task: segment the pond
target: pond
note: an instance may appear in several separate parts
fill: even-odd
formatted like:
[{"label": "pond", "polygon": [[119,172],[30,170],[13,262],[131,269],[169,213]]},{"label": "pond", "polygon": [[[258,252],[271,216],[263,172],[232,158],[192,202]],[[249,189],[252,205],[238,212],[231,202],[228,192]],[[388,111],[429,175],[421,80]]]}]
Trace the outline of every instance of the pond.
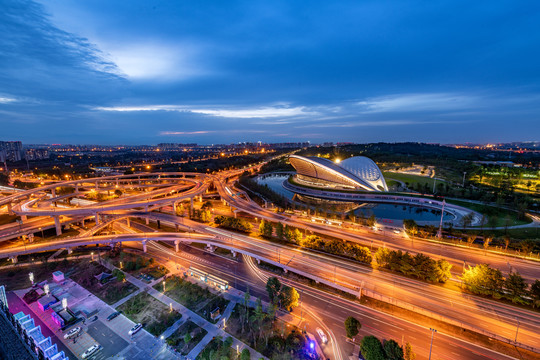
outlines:
[{"label": "pond", "polygon": [[[373,215],[378,219],[386,219],[397,220],[412,219],[416,221],[440,221],[440,211],[417,206],[413,206],[397,204],[377,203],[365,203],[357,202],[348,206],[347,212],[354,211],[355,215],[360,216],[369,217]],[[295,193],[283,188],[282,183],[288,179],[289,175],[279,175],[262,175],[255,178],[256,182],[262,185],[266,185],[275,192],[280,194],[292,201]],[[317,205],[311,204],[312,208],[324,209],[325,207],[329,210],[336,207],[337,202],[333,201],[319,200],[320,201]],[[445,212],[443,221],[449,221],[455,219],[452,214]],[[306,205],[306,203],[295,200],[296,203]]]}]

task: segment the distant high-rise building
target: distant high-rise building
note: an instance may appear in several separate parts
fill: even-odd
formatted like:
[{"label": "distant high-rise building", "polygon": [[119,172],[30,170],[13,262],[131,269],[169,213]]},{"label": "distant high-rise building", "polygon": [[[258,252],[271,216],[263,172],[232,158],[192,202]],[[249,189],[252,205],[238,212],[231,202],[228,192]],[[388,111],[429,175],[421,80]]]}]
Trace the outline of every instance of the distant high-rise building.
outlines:
[{"label": "distant high-rise building", "polygon": [[23,159],[22,144],[20,141],[0,141],[0,161],[19,161]]}]

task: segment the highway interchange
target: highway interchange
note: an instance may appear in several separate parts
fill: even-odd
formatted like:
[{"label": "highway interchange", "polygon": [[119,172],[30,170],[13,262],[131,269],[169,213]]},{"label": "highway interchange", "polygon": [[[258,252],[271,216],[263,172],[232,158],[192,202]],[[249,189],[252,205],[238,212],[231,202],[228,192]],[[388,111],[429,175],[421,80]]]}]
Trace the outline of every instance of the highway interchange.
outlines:
[{"label": "highway interchange", "polygon": [[[195,264],[212,269],[242,290],[247,286],[261,296],[265,297],[264,282],[268,275],[255,266],[255,260],[261,260],[303,275],[350,293],[377,296],[397,305],[455,324],[509,340],[514,340],[519,320],[518,343],[539,350],[540,318],[536,312],[466,294],[450,289],[380,271],[342,259],[215,228],[170,213],[183,200],[198,201],[214,187],[221,198],[235,212],[294,226],[307,232],[336,237],[376,248],[380,246],[412,252],[421,252],[435,258],[444,257],[454,265],[455,274],[460,273],[464,264],[488,263],[504,272],[517,269],[529,282],[538,278],[538,265],[532,261],[481,252],[463,247],[454,247],[406,237],[388,232],[380,233],[352,227],[345,228],[312,223],[307,219],[280,213],[261,207],[251,200],[247,194],[234,187],[234,181],[241,171],[230,171],[212,175],[190,173],[138,174],[69,181],[45,186],[0,198],[0,205],[7,205],[5,210],[20,215],[24,222],[0,226],[0,240],[9,244],[0,250],[0,256],[15,259],[17,255],[62,248],[74,248],[81,245],[121,242],[127,245],[143,248],[151,255]],[[353,347],[345,341],[343,322],[346,317],[352,315],[358,317],[363,325],[361,333],[411,342],[420,358],[427,358],[430,333],[428,324],[416,324],[299,283],[293,283],[302,294],[302,317],[312,325],[317,323],[329,333],[331,340],[326,352],[335,359],[347,358]],[[438,331],[434,358],[503,359],[507,356],[451,336]],[[79,222],[89,218],[99,226],[75,237],[21,244],[10,240],[22,235],[37,234],[43,229],[54,228],[61,234],[61,224]],[[124,190],[133,187],[143,190],[136,195],[126,195],[114,200],[79,206],[60,205],[63,199],[94,191]],[[232,261],[188,247],[192,243],[201,243],[231,250],[244,260]],[[154,232],[148,227],[131,231],[129,221],[136,218],[144,219],[147,223],[158,220],[175,228],[177,232]],[[110,224],[124,234],[92,236],[96,232]],[[72,186],[75,194],[56,196],[55,189],[60,186]],[[200,258],[213,259],[203,263]]]}]

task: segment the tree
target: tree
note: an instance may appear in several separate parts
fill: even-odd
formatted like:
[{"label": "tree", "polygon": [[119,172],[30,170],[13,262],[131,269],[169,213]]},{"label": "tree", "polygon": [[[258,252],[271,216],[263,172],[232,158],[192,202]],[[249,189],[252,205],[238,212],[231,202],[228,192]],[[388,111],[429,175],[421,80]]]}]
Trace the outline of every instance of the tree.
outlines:
[{"label": "tree", "polygon": [[373,213],[367,220],[366,222],[369,227],[373,227],[375,225],[376,221],[375,215]]},{"label": "tree", "polygon": [[509,274],[504,283],[504,287],[510,292],[509,297],[513,302],[520,302],[522,296],[525,295],[527,286],[522,276],[518,272],[514,272]]},{"label": "tree", "polygon": [[410,343],[408,341],[405,346],[404,355],[404,360],[414,360],[416,359],[416,355],[412,349],[412,347]]},{"label": "tree", "polygon": [[529,290],[530,295],[533,299],[534,300],[533,305],[535,307],[540,307],[540,280],[535,280],[535,281],[532,285],[531,283],[530,292]]},{"label": "tree", "polygon": [[114,194],[118,197],[122,196],[123,193],[122,192],[120,189],[115,189]]},{"label": "tree", "polygon": [[529,239],[528,239],[521,242],[521,248],[523,251],[525,255],[527,255],[532,252],[535,246],[535,242]]},{"label": "tree", "polygon": [[464,269],[461,279],[467,289],[476,294],[498,296],[501,292],[504,279],[500,270],[491,268],[486,264],[481,264],[474,267],[469,266],[467,269]]},{"label": "tree", "polygon": [[189,332],[185,334],[184,339],[184,343],[187,344],[191,341],[192,337],[191,339],[191,336]]},{"label": "tree", "polygon": [[389,265],[390,261],[390,251],[389,249],[384,247],[379,247],[374,256],[376,262],[378,266],[382,267],[386,267]]},{"label": "tree", "polygon": [[271,237],[273,232],[273,228],[272,223],[264,220],[261,220],[261,222],[259,228],[259,232],[261,235],[261,236],[269,238]]},{"label": "tree", "polygon": [[436,273],[437,281],[443,283],[444,283],[449,279],[451,278],[451,273],[452,265],[445,259],[441,259],[437,261],[436,269]]},{"label": "tree", "polygon": [[467,235],[467,242],[469,247],[471,247],[477,236],[475,233],[471,233]]},{"label": "tree", "polygon": [[241,353],[240,359],[243,360],[250,360],[251,356],[249,349],[245,348],[244,348]]},{"label": "tree", "polygon": [[275,302],[279,300],[279,296],[280,296],[282,285],[280,281],[275,277],[271,277],[267,280],[266,289],[268,294],[271,302]]},{"label": "tree", "polygon": [[486,250],[490,247],[489,246],[493,239],[492,237],[486,236],[485,238],[484,236],[484,241],[483,245],[485,251]]},{"label": "tree", "polygon": [[358,334],[359,330],[361,327],[361,323],[355,318],[351,316],[349,316],[345,321],[345,325],[346,333],[348,338],[352,338],[356,336]]},{"label": "tree", "polygon": [[387,360],[403,360],[404,358],[404,353],[402,347],[394,340],[386,340],[388,341],[384,341],[383,347],[385,355]]},{"label": "tree", "polygon": [[379,339],[374,336],[370,335],[366,336],[362,339],[360,347],[361,353],[366,360],[385,360],[383,348],[381,343]]},{"label": "tree", "polygon": [[281,291],[280,297],[282,306],[289,311],[291,311],[296,307],[298,306],[299,302],[299,294],[295,288],[284,285],[283,284]]},{"label": "tree", "polygon": [[416,222],[412,219],[404,219],[403,222],[404,229],[410,234],[414,236],[415,235],[418,233],[418,226]]},{"label": "tree", "polygon": [[284,227],[282,223],[279,222],[275,225],[276,235],[280,241],[281,240],[282,240],[284,236]]}]

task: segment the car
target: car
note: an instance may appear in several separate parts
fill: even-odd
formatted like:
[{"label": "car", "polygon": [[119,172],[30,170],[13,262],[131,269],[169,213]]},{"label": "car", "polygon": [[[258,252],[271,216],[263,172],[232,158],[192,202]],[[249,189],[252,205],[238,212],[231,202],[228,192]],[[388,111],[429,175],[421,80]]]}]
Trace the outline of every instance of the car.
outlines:
[{"label": "car", "polygon": [[98,316],[97,315],[95,316],[90,320],[94,321],[98,320]]},{"label": "car", "polygon": [[64,335],[64,339],[69,339],[76,336],[81,330],[81,327],[76,327],[72,329],[65,334]]},{"label": "car", "polygon": [[400,234],[402,232],[399,230],[394,230],[395,235],[396,234]]},{"label": "car", "polygon": [[327,337],[321,328],[316,328],[316,331],[319,336],[320,337],[323,344],[326,344],[328,341]]},{"label": "car", "polygon": [[141,323],[136,324],[134,327],[132,327],[128,333],[130,336],[133,335],[139,331],[143,326]]},{"label": "car", "polygon": [[84,359],[88,358],[94,354],[99,350],[101,346],[98,344],[94,344],[89,348],[82,354],[82,358]]},{"label": "car", "polygon": [[112,320],[121,314],[121,312],[119,311],[115,311],[117,312],[114,312],[107,317],[107,321],[111,321]]}]

